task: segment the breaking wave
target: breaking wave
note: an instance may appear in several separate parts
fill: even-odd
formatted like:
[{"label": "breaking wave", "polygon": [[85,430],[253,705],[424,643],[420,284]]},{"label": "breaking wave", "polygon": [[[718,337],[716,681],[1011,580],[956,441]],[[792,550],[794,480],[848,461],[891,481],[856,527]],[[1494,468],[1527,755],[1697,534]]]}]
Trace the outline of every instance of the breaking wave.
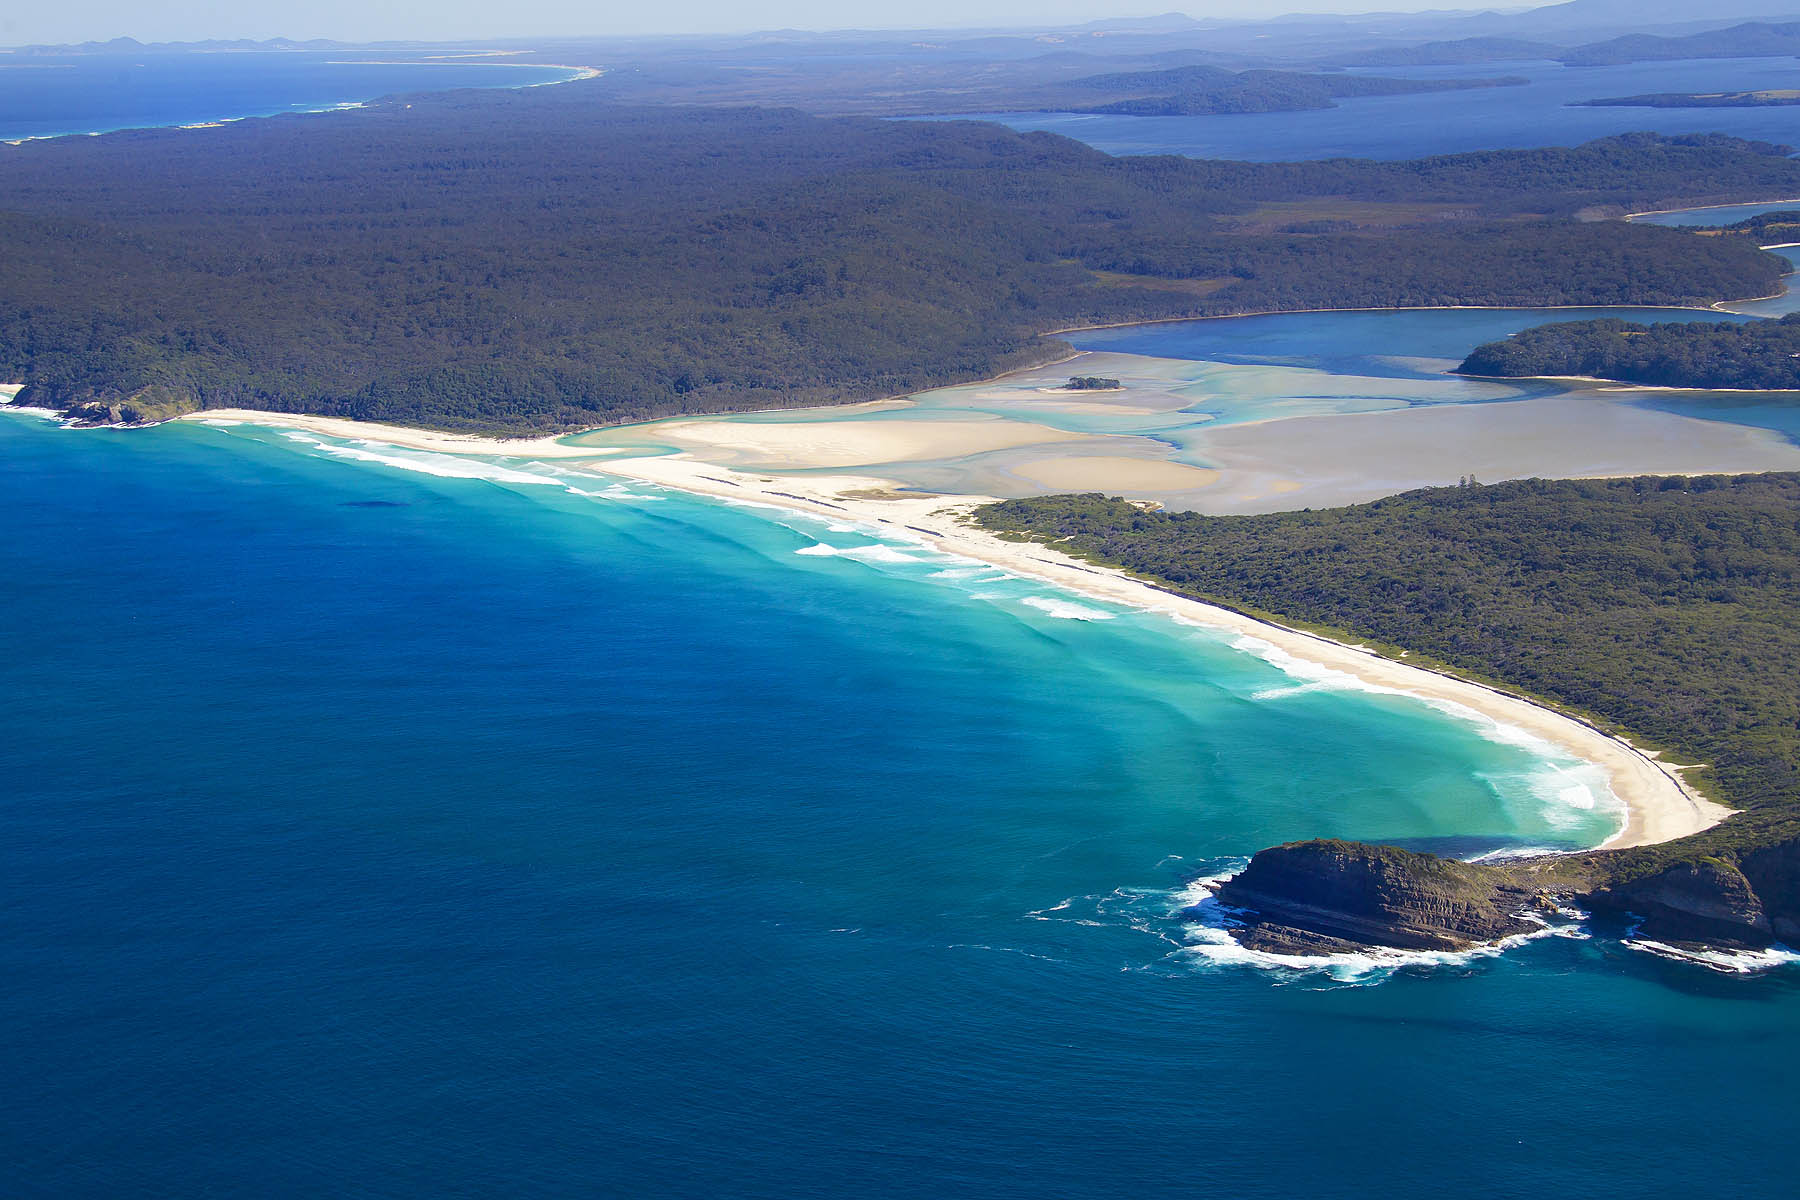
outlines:
[{"label": "breaking wave", "polygon": [[1038,610],[1053,618],[1083,621],[1105,621],[1114,619],[1115,614],[1057,598],[1040,596],[1028,596],[1020,598],[1022,604]]}]

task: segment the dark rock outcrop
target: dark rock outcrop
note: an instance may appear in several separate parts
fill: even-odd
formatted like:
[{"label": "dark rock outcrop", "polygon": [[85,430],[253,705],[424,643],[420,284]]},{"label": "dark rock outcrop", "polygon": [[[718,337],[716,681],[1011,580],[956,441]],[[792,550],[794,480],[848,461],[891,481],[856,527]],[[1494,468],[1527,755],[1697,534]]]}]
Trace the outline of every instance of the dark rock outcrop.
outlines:
[{"label": "dark rock outcrop", "polygon": [[1380,947],[1425,950],[1458,950],[1540,928],[1533,916],[1553,912],[1563,898],[1634,923],[1641,937],[1689,949],[1762,949],[1776,942],[1800,943],[1800,837],[1770,844],[1645,863],[1642,851],[1592,852],[1481,866],[1391,847],[1335,840],[1291,843],[1259,852],[1242,873],[1216,886],[1217,899],[1240,912],[1241,925],[1230,933],[1248,948],[1291,954],[1326,954]]},{"label": "dark rock outcrop", "polygon": [[1258,853],[1243,872],[1219,885],[1215,890],[1220,902],[1242,911],[1242,925],[1232,935],[1249,948],[1291,954],[1333,953],[1379,946],[1424,950],[1458,950],[1542,927],[1520,913],[1553,908],[1555,902],[1519,874],[1395,848],[1336,840],[1318,840],[1281,845]]},{"label": "dark rock outcrop", "polygon": [[1753,888],[1770,922],[1771,931],[1776,939],[1792,945],[1800,945],[1800,837],[1742,854],[1739,861],[1740,869]]},{"label": "dark rock outcrop", "polygon": [[1661,942],[1731,948],[1763,948],[1773,940],[1771,923],[1753,885],[1737,865],[1724,859],[1708,857],[1674,864],[1655,874],[1603,888],[1583,897],[1591,907],[1635,914],[1640,918],[1640,935]]}]

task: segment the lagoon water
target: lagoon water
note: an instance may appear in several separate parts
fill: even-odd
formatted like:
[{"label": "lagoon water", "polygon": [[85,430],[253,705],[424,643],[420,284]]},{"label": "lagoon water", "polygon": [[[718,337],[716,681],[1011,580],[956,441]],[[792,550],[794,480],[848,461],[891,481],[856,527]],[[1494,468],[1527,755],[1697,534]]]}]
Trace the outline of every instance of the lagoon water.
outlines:
[{"label": "lagoon water", "polygon": [[1023,130],[1046,130],[1077,139],[1111,154],[1180,154],[1194,157],[1273,161],[1353,157],[1391,160],[1492,149],[1571,145],[1619,133],[1646,130],[1670,134],[1719,132],[1782,144],[1800,144],[1800,107],[1700,108],[1582,107],[1578,101],[1662,92],[1700,93],[1736,90],[1800,88],[1800,62],[1790,57],[1641,63],[1604,67],[1570,67],[1543,61],[1486,63],[1455,67],[1381,69],[1357,73],[1408,78],[1525,78],[1524,86],[1344,100],[1332,109],[1305,112],[1156,117],[1027,112],[972,115]]},{"label": "lagoon water", "polygon": [[1652,1195],[1782,1187],[1800,1040],[1800,989],[1792,972],[1728,978],[1628,951],[1610,938],[1543,938],[1498,958],[1301,972],[1223,963],[1182,913],[1191,881],[1266,843],[1318,833],[1381,838],[1458,853],[1597,842],[1613,820],[1579,769],[1413,701],[1337,689],[1202,634],[843,527],[701,501],[538,463],[482,464],[243,426],[85,432],[10,413],[0,418],[0,603],[5,905],[0,907],[0,1072],[9,1111],[0,1143],[13,1195],[221,1194],[1070,1195],[1378,1196],[1456,1184],[1472,1196],[1582,1188]]}]

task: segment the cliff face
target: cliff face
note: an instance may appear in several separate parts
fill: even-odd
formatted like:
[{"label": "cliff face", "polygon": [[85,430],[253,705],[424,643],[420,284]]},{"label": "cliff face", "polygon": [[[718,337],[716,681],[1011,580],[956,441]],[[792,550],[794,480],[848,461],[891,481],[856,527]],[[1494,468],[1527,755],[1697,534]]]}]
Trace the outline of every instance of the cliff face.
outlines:
[{"label": "cliff face", "polygon": [[1762,947],[1771,941],[1771,923],[1752,885],[1735,863],[1711,858],[1675,864],[1653,875],[1596,891],[1585,898],[1593,907],[1631,913],[1641,917],[1639,929],[1643,936],[1661,941],[1734,947]]},{"label": "cliff face", "polygon": [[1552,902],[1524,880],[1502,871],[1394,848],[1333,840],[1318,840],[1281,846],[1259,852],[1243,872],[1218,886],[1217,895],[1223,903],[1242,910],[1243,927],[1233,935],[1249,948],[1292,954],[1330,953],[1376,946],[1431,950],[1457,950],[1541,927],[1520,915],[1523,910],[1551,908]]},{"label": "cliff face", "polygon": [[1548,912],[1565,896],[1595,910],[1635,918],[1642,937],[1689,947],[1760,949],[1776,941],[1800,941],[1800,839],[1793,839],[1738,855],[1694,856],[1645,875],[1626,876],[1628,861],[1606,851],[1482,867],[1391,847],[1332,840],[1292,843],[1259,852],[1244,871],[1215,888],[1220,901],[1243,911],[1233,937],[1249,948],[1289,954],[1322,954],[1381,947],[1451,951],[1539,928],[1526,914]]},{"label": "cliff face", "polygon": [[1641,919],[1639,930],[1644,937],[1677,944],[1760,950],[1775,941],[1800,940],[1800,840],[1791,840],[1744,853],[1741,857],[1706,856],[1679,862],[1648,876],[1599,888],[1581,897],[1591,907],[1632,914]]}]

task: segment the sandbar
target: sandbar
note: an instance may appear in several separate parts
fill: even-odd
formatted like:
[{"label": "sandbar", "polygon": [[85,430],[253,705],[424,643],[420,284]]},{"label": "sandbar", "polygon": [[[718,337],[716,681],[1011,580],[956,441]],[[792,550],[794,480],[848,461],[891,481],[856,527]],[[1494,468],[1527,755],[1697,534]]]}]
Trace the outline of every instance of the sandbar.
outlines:
[{"label": "sandbar", "polygon": [[1665,474],[1724,474],[1800,470],[1800,448],[1772,431],[1637,407],[1623,401],[1617,392],[1576,392],[1516,401],[1442,405],[1363,413],[1308,416],[1203,428],[1188,447],[1190,454],[1220,469],[1221,477],[1199,506],[1210,512],[1255,512],[1360,503],[1420,487],[1452,485],[1468,474],[1488,483],[1521,478],[1610,478]]},{"label": "sandbar", "polygon": [[1080,440],[1088,437],[1035,423],[988,416],[966,418],[755,421],[709,418],[665,421],[651,427],[655,441],[708,454],[737,466],[790,470],[873,466],[904,461],[960,457],[1016,447]]},{"label": "sandbar", "polygon": [[454,453],[490,454],[545,459],[594,459],[623,452],[617,447],[587,447],[565,443],[555,436],[510,439],[435,431],[322,416],[229,409],[215,409],[192,413],[176,419],[193,422],[230,422],[299,429],[350,440],[370,440],[409,449]]},{"label": "sandbar", "polygon": [[1035,483],[1057,490],[1091,491],[1100,490],[1135,492],[1163,490],[1186,491],[1210,486],[1219,480],[1220,471],[1172,461],[1103,455],[1036,458],[1012,468],[1012,473]]}]

